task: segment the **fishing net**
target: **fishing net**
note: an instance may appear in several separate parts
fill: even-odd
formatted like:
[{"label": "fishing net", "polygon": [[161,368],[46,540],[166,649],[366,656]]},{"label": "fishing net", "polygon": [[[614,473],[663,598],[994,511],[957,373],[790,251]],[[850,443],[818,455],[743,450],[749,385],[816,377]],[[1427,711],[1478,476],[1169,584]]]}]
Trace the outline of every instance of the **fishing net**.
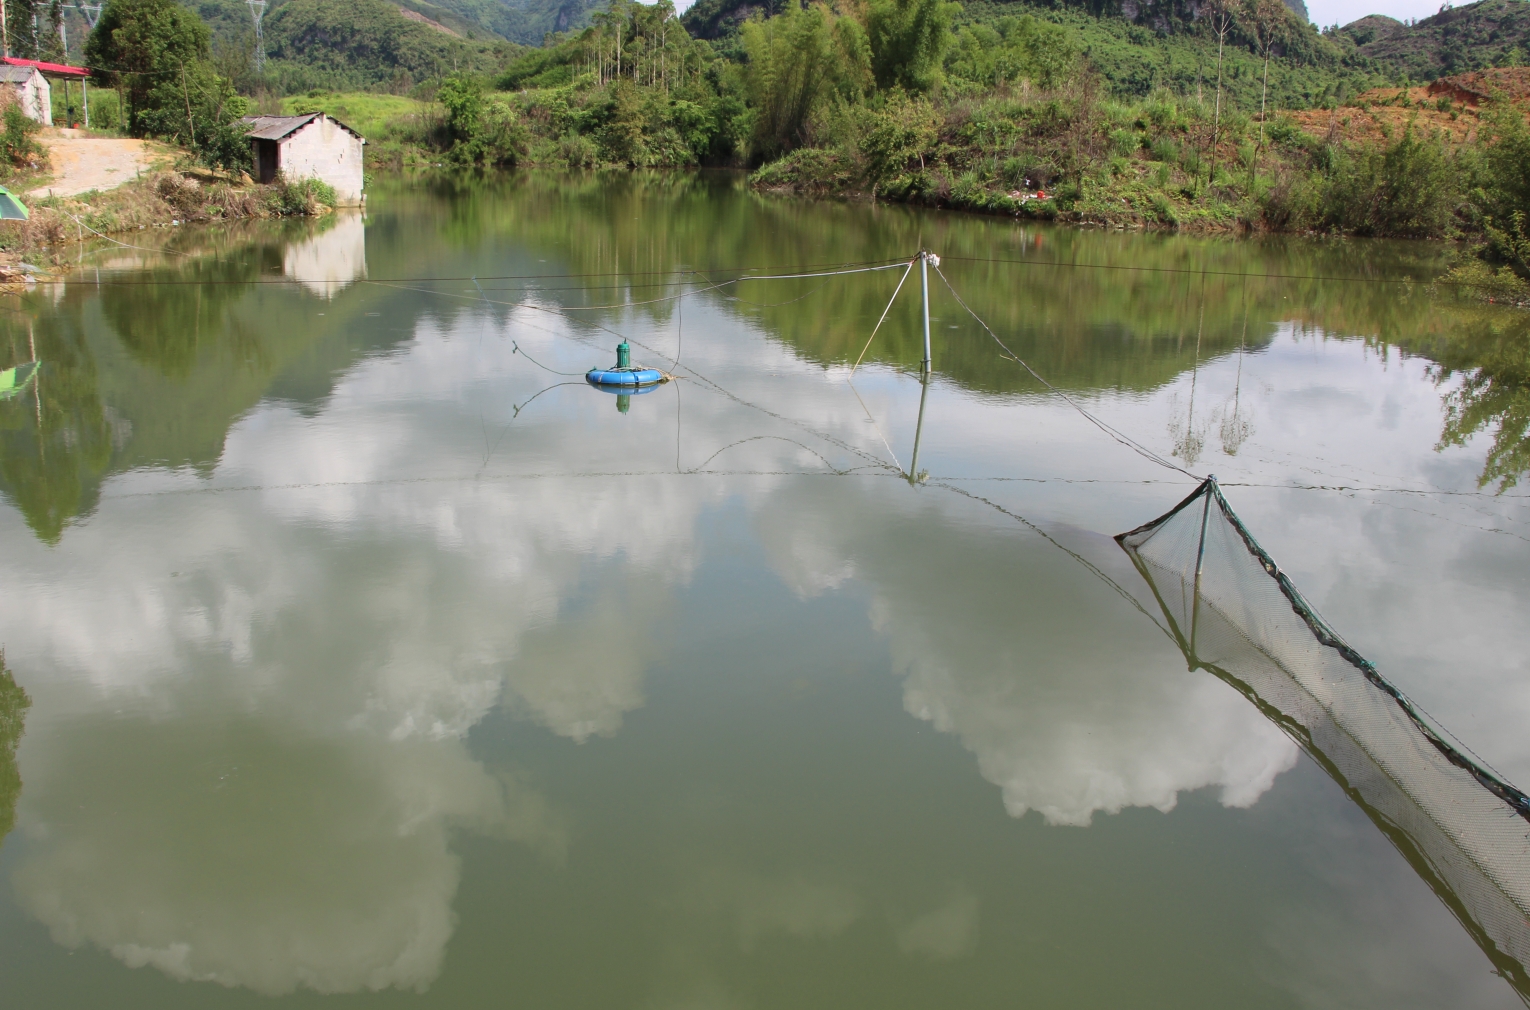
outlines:
[{"label": "fishing net", "polygon": [[1319,617],[1232,511],[1213,478],[1169,513],[1117,538],[1149,584],[1191,668],[1206,669],[1240,691],[1312,756],[1369,815],[1462,923],[1523,1001],[1530,999],[1530,797],[1495,773],[1377,672]]}]

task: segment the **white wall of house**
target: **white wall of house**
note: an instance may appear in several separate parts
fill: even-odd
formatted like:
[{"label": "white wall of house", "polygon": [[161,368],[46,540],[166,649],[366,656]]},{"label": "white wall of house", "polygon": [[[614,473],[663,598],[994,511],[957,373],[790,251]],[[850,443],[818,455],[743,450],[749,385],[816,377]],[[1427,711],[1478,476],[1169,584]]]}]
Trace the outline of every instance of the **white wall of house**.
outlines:
[{"label": "white wall of house", "polygon": [[11,89],[20,102],[24,113],[30,118],[44,125],[52,126],[51,87],[46,78],[34,68],[26,68],[32,71],[22,83],[7,82],[5,86]]},{"label": "white wall of house", "polygon": [[358,205],[363,202],[363,141],[328,117],[322,115],[279,142],[278,168],[289,182],[305,178],[317,178],[333,187],[340,204]]}]

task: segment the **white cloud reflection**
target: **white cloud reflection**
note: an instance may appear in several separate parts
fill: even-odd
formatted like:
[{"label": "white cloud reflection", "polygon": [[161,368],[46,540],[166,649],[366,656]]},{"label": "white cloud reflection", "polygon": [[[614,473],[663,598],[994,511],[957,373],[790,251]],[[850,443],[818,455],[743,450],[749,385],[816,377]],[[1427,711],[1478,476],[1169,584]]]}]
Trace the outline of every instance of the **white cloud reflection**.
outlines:
[{"label": "white cloud reflection", "polygon": [[[968,501],[875,478],[703,477],[672,475],[672,395],[684,395],[687,462],[766,429],[782,436],[729,449],[729,470],[786,471],[819,464],[790,438],[808,441],[843,467],[865,460],[692,384],[642,399],[620,429],[606,425],[615,402],[579,387],[516,413],[545,380],[471,319],[450,330],[423,322],[406,352],[357,364],[316,417],[265,404],[232,430],[213,484],[258,489],[201,495],[195,476],[142,472],[117,478],[98,514],[47,549],[7,515],[0,577],[18,588],[0,619],[0,636],[36,699],[23,752],[25,855],[15,877],[20,900],[64,945],[97,945],[127,965],[269,993],[426,987],[437,974],[452,930],[459,871],[450,836],[461,829],[513,840],[555,864],[571,841],[567,818],[523,776],[473,761],[465,736],[499,704],[573,742],[614,734],[645,699],[645,672],[668,651],[663,630],[697,564],[698,527],[711,510],[742,502],[777,574],[805,600],[850,587],[867,594],[869,622],[888,645],[908,713],[959,740],[1015,818],[1035,809],[1050,825],[1077,825],[1136,806],[1171,811],[1184,791],[1213,788],[1225,806],[1251,806],[1297,758],[1296,747],[1228,686],[1184,668],[1122,600],[1055,546]],[[852,889],[808,874],[769,876],[742,870],[701,880],[698,901],[729,916],[746,952],[777,936],[826,939],[848,931],[868,906]],[[768,341],[701,343],[687,359],[703,373],[730,374],[730,388],[877,456],[885,454],[856,402]],[[981,902],[960,888],[929,910],[895,922],[891,940],[904,954],[939,961],[965,956],[977,943]],[[584,346],[517,333],[553,369],[576,369],[590,357]],[[1114,544],[1060,527],[1053,533],[1125,579]],[[886,385],[863,392],[879,410],[892,398]],[[785,384],[761,375],[808,372]]]},{"label": "white cloud reflection", "polygon": [[[1250,806],[1298,759],[1296,746],[1232,689],[1200,672],[1187,671],[1163,649],[1150,650],[1119,598],[1054,545],[1019,528],[966,527],[946,509],[959,513],[975,507],[964,501],[915,515],[892,513],[863,496],[809,488],[760,510],[758,524],[784,576],[805,596],[837,582],[848,565],[871,594],[872,624],[888,639],[895,665],[905,678],[904,703],[909,713],[957,736],[976,757],[983,776],[1001,788],[1005,807],[1015,817],[1036,809],[1052,825],[1088,825],[1093,815],[1140,805],[1170,811],[1183,791],[1216,786],[1225,805]],[[1112,541],[1062,530],[1100,566],[1114,567],[1123,580],[1133,574]]]}]

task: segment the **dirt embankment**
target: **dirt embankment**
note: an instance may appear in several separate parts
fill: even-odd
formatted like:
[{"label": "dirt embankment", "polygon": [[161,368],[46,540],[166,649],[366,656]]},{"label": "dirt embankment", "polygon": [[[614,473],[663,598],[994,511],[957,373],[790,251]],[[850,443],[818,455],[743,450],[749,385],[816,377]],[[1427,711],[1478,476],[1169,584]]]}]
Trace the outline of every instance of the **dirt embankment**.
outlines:
[{"label": "dirt embankment", "polygon": [[38,139],[49,155],[50,177],[34,185],[29,191],[31,196],[73,196],[92,191],[108,191],[173,161],[173,151],[163,145],[143,140],[91,137],[81,130],[58,129],[46,131]]},{"label": "dirt embankment", "polygon": [[1441,79],[1428,85],[1409,88],[1380,88],[1367,91],[1335,110],[1301,110],[1288,114],[1308,133],[1364,143],[1382,142],[1399,136],[1410,127],[1424,135],[1438,135],[1455,145],[1477,141],[1485,107],[1495,101],[1507,101],[1530,115],[1530,67],[1490,69]]}]

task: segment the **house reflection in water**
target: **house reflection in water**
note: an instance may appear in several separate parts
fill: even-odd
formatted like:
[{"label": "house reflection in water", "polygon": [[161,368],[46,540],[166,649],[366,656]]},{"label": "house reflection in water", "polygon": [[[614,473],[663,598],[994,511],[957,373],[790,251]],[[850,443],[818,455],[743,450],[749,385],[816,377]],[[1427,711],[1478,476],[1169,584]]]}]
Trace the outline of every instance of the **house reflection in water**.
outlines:
[{"label": "house reflection in water", "polygon": [[360,210],[342,211],[338,211],[331,226],[304,240],[287,246],[283,254],[283,274],[321,297],[329,298],[366,275],[365,246],[365,226]]}]

